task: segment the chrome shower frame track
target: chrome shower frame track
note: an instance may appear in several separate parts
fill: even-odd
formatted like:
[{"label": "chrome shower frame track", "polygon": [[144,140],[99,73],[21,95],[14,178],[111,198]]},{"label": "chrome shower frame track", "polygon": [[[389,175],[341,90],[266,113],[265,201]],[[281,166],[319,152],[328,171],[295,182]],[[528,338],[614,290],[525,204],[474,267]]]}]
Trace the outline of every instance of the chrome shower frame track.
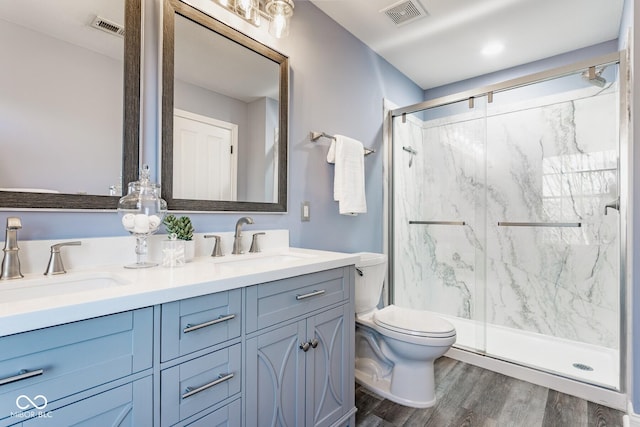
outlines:
[{"label": "chrome shower frame track", "polygon": [[395,109],[391,111],[391,116],[396,117],[417,112],[422,110],[454,103],[471,98],[497,93],[564,76],[576,73],[581,70],[587,69],[592,66],[611,64],[620,62],[623,56],[622,52],[615,52],[603,56],[548,70],[490,85],[479,88],[461,92],[454,94]]}]

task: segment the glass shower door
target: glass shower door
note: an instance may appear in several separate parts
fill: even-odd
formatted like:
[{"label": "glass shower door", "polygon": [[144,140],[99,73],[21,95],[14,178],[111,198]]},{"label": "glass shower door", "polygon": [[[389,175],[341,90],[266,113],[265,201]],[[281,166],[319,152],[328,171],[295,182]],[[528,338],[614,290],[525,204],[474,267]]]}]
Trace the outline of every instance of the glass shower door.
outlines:
[{"label": "glass shower door", "polygon": [[482,97],[473,100],[473,107],[467,100],[422,111],[393,119],[393,141],[393,267],[394,303],[400,306],[436,312],[453,321],[457,331],[457,346],[483,352],[485,347],[484,308],[484,284],[485,198],[483,189],[485,177],[485,118],[486,100]]},{"label": "glass shower door", "polygon": [[614,205],[618,199],[619,117],[616,65],[609,65],[607,83],[604,87],[591,86],[576,74],[496,94],[487,111],[486,291],[487,354],[614,389],[618,388],[620,302],[620,247],[619,214]]}]

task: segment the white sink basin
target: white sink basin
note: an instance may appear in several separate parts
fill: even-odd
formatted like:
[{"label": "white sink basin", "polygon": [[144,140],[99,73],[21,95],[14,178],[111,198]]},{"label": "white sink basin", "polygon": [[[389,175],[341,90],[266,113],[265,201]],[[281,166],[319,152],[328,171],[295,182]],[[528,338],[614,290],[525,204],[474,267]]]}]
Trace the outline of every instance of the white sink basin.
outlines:
[{"label": "white sink basin", "polygon": [[213,262],[221,267],[238,268],[245,268],[271,266],[278,268],[301,261],[308,260],[315,257],[313,255],[286,253],[275,254],[261,253],[255,254],[228,255],[218,258],[212,258]]},{"label": "white sink basin", "polygon": [[112,273],[97,273],[69,273],[61,275],[16,279],[5,281],[0,281],[0,302],[45,298],[65,295],[66,294],[95,291],[97,290],[123,286],[129,284],[130,282]]}]

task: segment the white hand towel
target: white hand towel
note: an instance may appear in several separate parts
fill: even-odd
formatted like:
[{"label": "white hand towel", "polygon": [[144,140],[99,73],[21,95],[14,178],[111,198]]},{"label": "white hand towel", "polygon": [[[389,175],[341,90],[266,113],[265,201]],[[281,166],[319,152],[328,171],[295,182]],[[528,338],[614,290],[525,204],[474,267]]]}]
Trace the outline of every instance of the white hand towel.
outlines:
[{"label": "white hand towel", "polygon": [[364,147],[362,143],[354,139],[340,135],[335,135],[335,139],[331,144],[327,157],[328,163],[335,163],[334,176],[334,200],[339,201],[339,213],[346,215],[356,215],[359,213],[366,213],[365,181],[364,176]]}]

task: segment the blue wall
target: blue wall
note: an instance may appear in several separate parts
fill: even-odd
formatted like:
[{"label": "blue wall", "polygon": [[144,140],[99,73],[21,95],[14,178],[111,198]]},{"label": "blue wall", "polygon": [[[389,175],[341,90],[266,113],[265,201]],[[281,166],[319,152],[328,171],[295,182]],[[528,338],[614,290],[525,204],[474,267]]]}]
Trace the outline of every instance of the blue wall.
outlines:
[{"label": "blue wall", "polygon": [[[292,21],[291,35],[272,46],[289,56],[291,65],[289,151],[289,214],[251,214],[256,223],[253,227],[262,229],[289,228],[293,246],[344,251],[382,251],[382,141],[383,97],[401,106],[422,101],[422,90],[388,63],[306,0],[297,0]],[[332,197],[333,167],[325,162],[328,140],[311,143],[307,134],[312,130],[343,134],[360,140],[367,146],[377,149],[377,153],[366,158],[366,176],[368,213],[354,217],[341,216]],[[126,235],[115,212],[94,213],[46,212],[0,212],[0,224],[4,224],[6,217],[16,215],[22,218],[23,228],[18,236],[23,240],[54,239]],[[158,59],[160,0],[144,0],[145,14],[145,30],[143,94],[143,159],[151,165],[156,165],[158,138]],[[197,232],[230,231],[240,214],[234,213],[192,214]],[[311,222],[300,222],[300,205],[302,201],[311,201]]]}]

